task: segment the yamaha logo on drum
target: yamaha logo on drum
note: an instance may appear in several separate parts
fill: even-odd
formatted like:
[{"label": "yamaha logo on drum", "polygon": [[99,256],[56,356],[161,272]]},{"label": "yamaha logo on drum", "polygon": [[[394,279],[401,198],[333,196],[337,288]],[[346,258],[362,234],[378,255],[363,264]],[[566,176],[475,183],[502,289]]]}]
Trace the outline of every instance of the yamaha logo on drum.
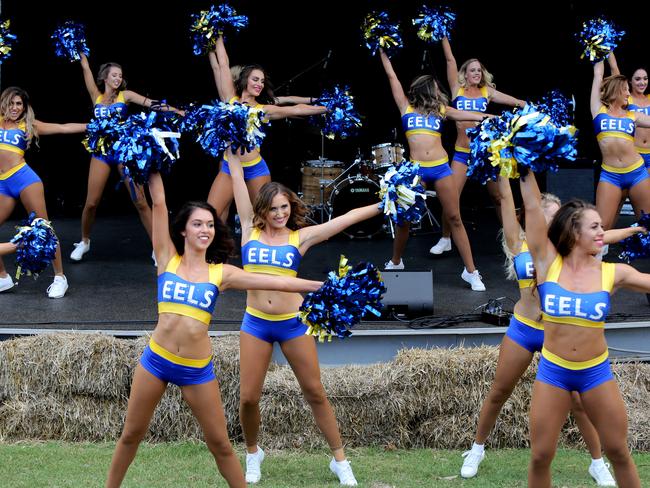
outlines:
[{"label": "yamaha logo on drum", "polygon": [[353,193],[368,193],[370,192],[370,188],[365,188],[361,187],[363,188],[350,188],[350,192]]}]

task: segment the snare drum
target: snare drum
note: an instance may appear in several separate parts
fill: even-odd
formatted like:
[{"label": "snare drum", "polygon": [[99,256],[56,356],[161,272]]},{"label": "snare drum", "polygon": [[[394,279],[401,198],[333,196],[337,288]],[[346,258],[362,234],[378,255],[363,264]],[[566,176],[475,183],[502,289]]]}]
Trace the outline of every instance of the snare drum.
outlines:
[{"label": "snare drum", "polygon": [[404,150],[402,145],[397,143],[386,143],[372,146],[372,150],[374,157],[375,170],[382,170],[392,165],[396,165],[404,160],[403,154]]},{"label": "snare drum", "polygon": [[[379,203],[379,198],[378,194],[380,187],[376,182],[365,176],[359,175],[343,179],[337,183],[330,197],[331,219],[342,215],[353,209],[369,205],[373,203]],[[375,217],[371,218],[349,227],[342,232],[352,238],[370,238],[380,232],[383,228],[384,218],[381,213]]]},{"label": "snare drum", "polygon": [[[318,205],[323,204],[328,201],[333,188],[330,183],[338,177],[343,172],[344,166],[343,162],[323,159],[305,161],[301,167],[302,177],[302,199],[305,204],[310,205]],[[323,200],[321,202],[321,182],[324,186]]]}]

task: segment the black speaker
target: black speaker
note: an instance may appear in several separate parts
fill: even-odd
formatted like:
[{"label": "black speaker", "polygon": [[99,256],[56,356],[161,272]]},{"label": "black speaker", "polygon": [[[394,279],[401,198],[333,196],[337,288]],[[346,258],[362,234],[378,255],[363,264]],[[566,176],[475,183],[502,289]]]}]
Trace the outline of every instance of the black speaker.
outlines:
[{"label": "black speaker", "polygon": [[381,271],[387,290],[382,301],[384,305],[382,318],[390,318],[394,316],[405,316],[411,318],[419,317],[433,314],[433,274],[431,270],[425,271]]}]

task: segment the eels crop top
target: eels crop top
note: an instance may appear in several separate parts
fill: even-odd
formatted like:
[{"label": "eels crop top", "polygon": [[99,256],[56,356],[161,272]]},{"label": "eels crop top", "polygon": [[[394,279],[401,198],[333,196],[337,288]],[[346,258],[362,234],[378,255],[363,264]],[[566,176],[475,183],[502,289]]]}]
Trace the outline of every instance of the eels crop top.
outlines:
[{"label": "eels crop top", "polygon": [[[416,134],[425,134],[440,137],[440,133],[442,126],[443,117],[434,115],[432,114],[426,116],[415,112],[413,108],[409,105],[405,114],[401,117],[403,129],[407,137]],[[442,106],[442,116],[445,114],[445,110]]]},{"label": "eels crop top", "polygon": [[259,228],[254,228],[251,233],[250,239],[242,248],[242,262],[244,271],[283,276],[297,276],[298,268],[302,257],[299,251],[299,231],[291,231],[288,244],[276,246],[265,244],[259,240],[261,232]]},{"label": "eels crop top", "polygon": [[[627,107],[629,111],[637,112],[641,113],[645,115],[650,115],[650,105],[643,107],[640,106],[635,104],[633,98],[630,96],[628,99],[628,105]],[[646,99],[650,99],[650,95],[646,95]]]},{"label": "eels crop top", "polygon": [[195,283],[184,280],[175,273],[181,261],[181,256],[175,255],[166,267],[165,272],[158,276],[158,313],[172,313],[193,318],[208,325],[215,307],[222,278],[222,264],[209,264],[209,282]]},{"label": "eels crop top", "polygon": [[475,98],[465,97],[465,90],[463,87],[459,88],[455,98],[452,100],[451,105],[458,110],[469,111],[481,113],[485,113],[487,111],[488,101],[488,86],[480,87],[481,97]]},{"label": "eels crop top", "polygon": [[520,289],[533,287],[534,271],[535,273],[532,256],[528,248],[526,241],[523,241],[520,252],[513,259],[513,263],[517,281]]},{"label": "eels crop top", "polygon": [[94,117],[99,118],[107,117],[116,114],[121,118],[125,118],[127,114],[127,104],[122,91],[120,91],[117,96],[115,102],[109,105],[102,104],[101,101],[104,95],[99,95],[95,101],[94,110]]},{"label": "eels crop top", "polygon": [[[24,121],[20,121],[17,128],[7,129],[0,128],[0,149],[16,153],[20,155],[24,155],[24,153],[27,148],[27,144],[26,125]],[[2,122],[3,118],[0,118],[0,122]]]},{"label": "eels crop top", "polygon": [[557,283],[562,268],[563,258],[558,254],[549,269],[546,281],[538,286],[542,313],[542,320],[547,322],[573,325],[594,328],[604,328],[605,320],[608,314],[610,306],[610,293],[613,287],[615,274],[615,263],[601,263],[601,270],[602,278],[600,291],[587,293],[580,293],[567,290]]},{"label": "eels crop top", "polygon": [[593,120],[594,130],[599,141],[607,137],[612,137],[625,139],[630,141],[634,141],[636,113],[632,111],[628,111],[624,117],[617,117],[610,115],[607,111],[606,107],[602,106],[599,111],[598,115]]}]

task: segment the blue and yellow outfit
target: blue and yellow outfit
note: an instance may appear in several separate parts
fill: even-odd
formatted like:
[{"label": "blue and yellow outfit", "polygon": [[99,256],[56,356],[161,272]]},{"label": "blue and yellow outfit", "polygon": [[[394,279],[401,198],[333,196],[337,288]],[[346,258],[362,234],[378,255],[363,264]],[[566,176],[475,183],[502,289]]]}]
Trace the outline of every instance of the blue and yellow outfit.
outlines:
[{"label": "blue and yellow outfit", "polygon": [[[441,116],[432,114],[424,115],[418,113],[409,105],[405,113],[402,117],[402,126],[407,138],[412,135],[422,134],[437,137],[441,136],[442,123],[445,111],[443,106]],[[410,160],[414,163],[419,164],[419,174],[425,183],[433,183],[438,180],[453,174],[448,163],[448,157],[446,157],[433,161],[424,161]]]},{"label": "blue and yellow outfit", "polygon": [[[603,329],[610,306],[610,293],[613,287],[615,275],[615,263],[601,263],[601,291],[587,293],[579,293],[566,290],[557,282],[562,268],[562,257],[558,254],[549,269],[546,281],[538,287],[541,302],[542,320],[546,322],[575,326]],[[583,392],[596,387],[605,382],[613,379],[607,350],[591,360],[578,362],[566,360],[543,348],[536,379],[540,381],[565,390]]]},{"label": "blue and yellow outfit", "polygon": [[[102,118],[116,116],[121,119],[127,118],[127,104],[122,91],[120,91],[112,104],[106,105],[101,103],[102,101],[103,95],[99,95],[95,101],[93,113],[95,118]],[[93,157],[103,162],[108,165],[116,165],[120,163],[110,155],[93,154]]]},{"label": "blue and yellow outfit", "polygon": [[[451,105],[458,110],[468,111],[478,113],[486,113],[489,101],[489,94],[487,85],[480,88],[481,96],[476,98],[466,97],[464,88],[460,87],[454,99],[452,100]],[[456,161],[466,166],[467,166],[470,152],[469,148],[465,148],[457,145],[455,147],[455,152],[452,161]]]},{"label": "blue and yellow outfit", "polygon": [[[517,344],[522,347],[533,353],[541,351],[543,346],[544,334],[543,324],[538,322],[514,313],[511,319],[506,335]],[[523,241],[520,252],[513,259],[513,263],[517,280],[520,289],[530,288],[534,286],[534,269],[532,257],[527,245],[526,241]]]},{"label": "blue and yellow outfit", "polygon": [[[623,139],[634,142],[636,114],[632,111],[627,111],[626,115],[622,117],[616,117],[607,113],[607,109],[603,105],[597,115],[593,120],[594,128],[598,141],[611,137]],[[601,173],[599,181],[610,183],[624,190],[632,187],[641,182],[649,177],[648,172],[646,171],[643,158],[639,158],[638,161],[625,168],[619,168],[610,166],[603,163],[601,167]]]},{"label": "blue and yellow outfit", "polygon": [[[263,176],[270,176],[270,171],[266,162],[259,154],[257,157],[250,161],[245,162],[242,160],[241,164],[243,171],[245,181]],[[229,165],[228,163],[227,154],[224,152],[221,169],[224,173],[230,175]],[[229,100],[229,103],[237,102],[241,101],[239,97],[234,97]],[[252,108],[263,109],[263,104],[257,104]]]},{"label": "blue and yellow outfit", "polygon": [[[628,99],[628,105],[627,107],[629,111],[632,111],[637,113],[641,113],[647,116],[650,116],[650,105],[644,107],[634,104],[634,99],[630,96]],[[636,148],[639,153],[643,159],[645,164],[646,169],[650,168],[650,148],[637,147]],[[646,95],[646,99],[650,99],[650,95]]]},{"label": "blue and yellow outfit", "polygon": [[[39,183],[42,181],[34,171],[29,167],[24,160],[4,173],[0,172],[0,194],[7,196],[14,199],[19,199],[20,193],[27,187],[35,183]],[[0,150],[12,152],[23,156],[28,146],[27,142],[26,123],[23,121],[19,123],[17,128],[11,129],[4,129],[0,127]],[[2,119],[0,117],[0,124]]]},{"label": "blue and yellow outfit", "polygon": [[[196,283],[187,281],[177,275],[176,271],[181,261],[181,256],[175,255],[166,267],[165,272],[158,276],[158,314],[169,313],[190,317],[199,321],[208,326],[219,294],[219,288],[222,278],[222,264],[209,264],[209,283]],[[143,367],[153,375],[163,381],[173,383],[180,386],[205,383],[215,379],[211,357],[200,359],[182,358],[163,348],[151,339],[140,360]]]},{"label": "blue and yellow outfit", "polygon": [[[290,231],[288,244],[277,246],[268,245],[260,241],[261,230],[254,227],[248,242],[242,246],[242,262],[244,270],[248,272],[269,274],[279,276],[297,276],[297,271],[302,257],[299,251],[300,241],[298,231]],[[297,312],[275,315],[260,311],[251,307],[247,307],[240,330],[269,343],[282,342],[304,335],[308,327],[298,319]]]}]

